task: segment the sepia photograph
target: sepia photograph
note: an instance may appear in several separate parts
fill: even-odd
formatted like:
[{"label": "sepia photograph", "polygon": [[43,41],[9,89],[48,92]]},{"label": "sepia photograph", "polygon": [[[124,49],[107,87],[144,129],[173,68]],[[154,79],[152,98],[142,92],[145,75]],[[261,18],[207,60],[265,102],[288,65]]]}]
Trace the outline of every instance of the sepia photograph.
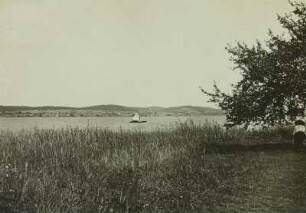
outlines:
[{"label": "sepia photograph", "polygon": [[251,213],[306,212],[306,0],[0,0],[0,213],[192,213],[246,212]]}]

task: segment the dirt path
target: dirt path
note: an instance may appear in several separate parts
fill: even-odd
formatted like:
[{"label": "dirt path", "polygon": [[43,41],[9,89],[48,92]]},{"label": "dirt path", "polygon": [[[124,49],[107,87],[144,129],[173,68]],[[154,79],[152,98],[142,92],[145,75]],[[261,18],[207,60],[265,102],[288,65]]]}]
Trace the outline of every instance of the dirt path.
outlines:
[{"label": "dirt path", "polygon": [[243,205],[239,208],[250,211],[271,212],[285,211],[290,212],[306,212],[306,151],[287,150],[289,151],[280,151],[258,152],[258,163],[256,171],[248,180],[248,187],[249,189],[243,197]]}]

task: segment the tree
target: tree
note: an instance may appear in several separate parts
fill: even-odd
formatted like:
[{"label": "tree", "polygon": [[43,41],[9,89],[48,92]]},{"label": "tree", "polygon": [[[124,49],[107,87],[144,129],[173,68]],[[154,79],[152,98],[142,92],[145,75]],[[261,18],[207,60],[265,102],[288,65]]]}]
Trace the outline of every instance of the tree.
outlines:
[{"label": "tree", "polygon": [[227,121],[237,125],[249,126],[250,124],[255,125],[272,126],[277,123],[282,124],[287,123],[293,120],[298,116],[305,116],[306,98],[306,8],[304,3],[296,3],[289,2],[293,9],[290,13],[282,16],[278,15],[278,20],[286,32],[281,35],[276,35],[270,30],[268,34],[268,40],[262,45],[258,40],[255,45],[249,47],[245,43],[237,42],[235,46],[227,46],[226,49],[230,55],[230,59],[234,64],[234,70],[240,71],[243,79],[232,85],[232,90],[231,94],[226,94],[219,89],[214,81],[213,92],[207,92],[201,88],[204,93],[210,97],[209,101],[216,103],[227,112]]}]

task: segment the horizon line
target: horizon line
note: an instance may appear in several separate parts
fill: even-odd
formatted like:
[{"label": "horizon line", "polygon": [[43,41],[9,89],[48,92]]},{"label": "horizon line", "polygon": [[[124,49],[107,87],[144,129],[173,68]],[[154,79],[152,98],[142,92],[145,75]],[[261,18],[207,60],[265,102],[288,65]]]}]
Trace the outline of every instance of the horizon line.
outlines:
[{"label": "horizon line", "polygon": [[159,105],[141,106],[132,106],[117,104],[99,104],[89,105],[79,106],[61,105],[6,105],[0,104],[0,106],[5,107],[29,107],[33,108],[44,107],[56,107],[75,108],[86,108],[96,106],[120,106],[134,108],[141,108],[160,107],[164,108],[183,107],[205,107],[219,109],[219,107],[217,106],[208,106],[192,105],[188,104],[184,105],[179,105],[163,106]]}]

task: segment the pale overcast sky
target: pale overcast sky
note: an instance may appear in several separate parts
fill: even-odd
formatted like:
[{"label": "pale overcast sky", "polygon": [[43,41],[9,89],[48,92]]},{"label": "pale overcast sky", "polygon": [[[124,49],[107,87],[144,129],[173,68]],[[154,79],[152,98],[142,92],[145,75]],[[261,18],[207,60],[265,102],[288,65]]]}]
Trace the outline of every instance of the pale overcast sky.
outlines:
[{"label": "pale overcast sky", "polygon": [[117,104],[131,106],[171,106],[186,105],[215,106],[206,102],[207,98],[199,90],[199,85],[210,91],[214,79],[225,91],[229,91],[230,85],[239,79],[239,75],[231,70],[228,53],[224,49],[227,43],[232,43],[236,40],[254,44],[256,39],[263,40],[267,37],[267,32],[269,28],[276,32],[282,32],[276,17],[277,13],[282,14],[291,10],[288,0],[0,0],[0,105],[55,105],[84,106],[102,104]]}]

